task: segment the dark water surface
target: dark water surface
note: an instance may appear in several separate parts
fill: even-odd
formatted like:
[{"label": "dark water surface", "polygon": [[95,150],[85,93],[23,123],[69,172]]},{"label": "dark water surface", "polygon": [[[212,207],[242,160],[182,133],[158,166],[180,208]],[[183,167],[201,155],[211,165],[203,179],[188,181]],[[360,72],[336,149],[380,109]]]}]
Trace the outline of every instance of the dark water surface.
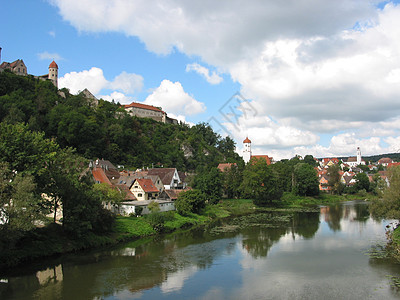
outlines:
[{"label": "dark water surface", "polygon": [[117,247],[75,255],[65,256],[46,262],[46,266],[28,266],[24,269],[14,270],[14,274],[0,278],[0,299],[395,299],[400,298],[400,292],[391,286],[393,276],[400,277],[400,266],[388,260],[371,258],[368,254],[377,245],[385,245],[385,227],[390,221],[375,221],[370,217],[366,203],[349,202],[342,205],[323,207],[317,212],[288,213],[262,213],[230,220],[208,229],[204,228],[127,244]]}]

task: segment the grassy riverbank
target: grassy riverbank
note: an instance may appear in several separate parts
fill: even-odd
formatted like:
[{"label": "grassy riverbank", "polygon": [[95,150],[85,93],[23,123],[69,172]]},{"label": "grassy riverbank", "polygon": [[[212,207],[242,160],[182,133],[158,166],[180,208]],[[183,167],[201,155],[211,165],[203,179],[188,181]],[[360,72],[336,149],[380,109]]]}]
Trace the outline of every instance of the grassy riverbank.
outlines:
[{"label": "grassy riverbank", "polygon": [[80,251],[86,249],[90,249],[134,239],[142,238],[154,235],[160,232],[170,232],[195,226],[206,224],[216,219],[249,214],[258,210],[297,209],[320,204],[332,204],[361,198],[358,196],[344,196],[324,195],[316,198],[292,196],[291,194],[285,194],[279,206],[267,207],[256,207],[250,199],[224,199],[215,205],[207,205],[205,209],[199,214],[191,214],[187,216],[182,216],[173,211],[165,213],[158,213],[151,216],[135,217],[126,217],[118,216],[115,220],[112,231],[103,235],[88,234],[79,238],[75,238],[65,234],[61,226],[56,224],[51,224],[43,228],[38,228],[30,232],[13,247],[6,251],[0,254],[0,270],[9,268],[26,262],[60,254]]}]

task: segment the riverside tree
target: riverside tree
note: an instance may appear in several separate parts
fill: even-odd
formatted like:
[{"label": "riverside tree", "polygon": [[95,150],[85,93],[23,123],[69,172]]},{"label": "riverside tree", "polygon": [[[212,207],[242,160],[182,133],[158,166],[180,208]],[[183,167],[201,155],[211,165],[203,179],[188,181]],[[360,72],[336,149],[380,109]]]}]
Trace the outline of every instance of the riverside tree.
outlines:
[{"label": "riverside tree", "polygon": [[299,163],[294,167],[293,176],[293,184],[292,189],[294,194],[302,196],[315,196],[319,194],[319,183],[317,174],[314,168],[310,164],[306,163]]},{"label": "riverside tree", "polygon": [[383,190],[383,194],[382,199],[373,200],[370,206],[370,209],[373,215],[390,219],[396,219],[400,220],[400,166],[396,166],[389,168],[388,172],[388,176],[390,185]]}]

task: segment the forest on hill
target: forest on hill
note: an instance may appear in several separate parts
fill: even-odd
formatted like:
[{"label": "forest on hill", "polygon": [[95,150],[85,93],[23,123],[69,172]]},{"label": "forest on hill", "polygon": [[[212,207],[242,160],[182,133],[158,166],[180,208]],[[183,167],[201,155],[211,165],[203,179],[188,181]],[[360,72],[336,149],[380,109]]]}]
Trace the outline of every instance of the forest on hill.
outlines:
[{"label": "forest on hill", "polygon": [[34,132],[44,132],[46,138],[55,139],[61,148],[70,147],[75,148],[78,153],[88,159],[103,158],[132,169],[152,166],[175,167],[183,171],[200,171],[216,166],[222,162],[231,162],[242,163],[242,159],[235,151],[235,142],[229,137],[223,138],[213,131],[209,124],[201,123],[191,127],[183,122],[178,125],[161,123],[147,118],[139,118],[130,116],[118,103],[110,102],[100,99],[98,105],[94,105],[84,94],[72,95],[66,88],[59,90],[49,81],[43,81],[30,76],[19,76],[9,72],[5,71],[0,74],[0,122],[5,122],[9,124],[24,123]]}]

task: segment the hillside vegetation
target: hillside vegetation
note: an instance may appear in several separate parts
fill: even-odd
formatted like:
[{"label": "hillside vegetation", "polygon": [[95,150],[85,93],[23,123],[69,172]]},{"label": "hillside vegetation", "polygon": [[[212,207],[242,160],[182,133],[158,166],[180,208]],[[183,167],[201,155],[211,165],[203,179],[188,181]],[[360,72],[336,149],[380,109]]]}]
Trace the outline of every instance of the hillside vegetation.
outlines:
[{"label": "hillside vegetation", "polygon": [[74,147],[78,153],[88,159],[103,158],[130,168],[138,168],[156,166],[175,167],[183,171],[193,171],[217,165],[221,162],[237,162],[242,159],[234,152],[235,142],[229,137],[223,138],[216,134],[208,124],[201,123],[191,127],[182,123],[178,125],[160,123],[147,118],[139,118],[128,115],[120,104],[101,100],[97,106],[93,106],[89,100],[83,94],[73,95],[66,89],[59,90],[64,94],[65,98],[60,96],[56,87],[49,81],[42,81],[29,76],[19,76],[7,71],[0,73],[0,122],[6,122],[12,124],[21,122],[27,124],[30,130],[44,132],[46,138],[54,138],[61,147]]}]

